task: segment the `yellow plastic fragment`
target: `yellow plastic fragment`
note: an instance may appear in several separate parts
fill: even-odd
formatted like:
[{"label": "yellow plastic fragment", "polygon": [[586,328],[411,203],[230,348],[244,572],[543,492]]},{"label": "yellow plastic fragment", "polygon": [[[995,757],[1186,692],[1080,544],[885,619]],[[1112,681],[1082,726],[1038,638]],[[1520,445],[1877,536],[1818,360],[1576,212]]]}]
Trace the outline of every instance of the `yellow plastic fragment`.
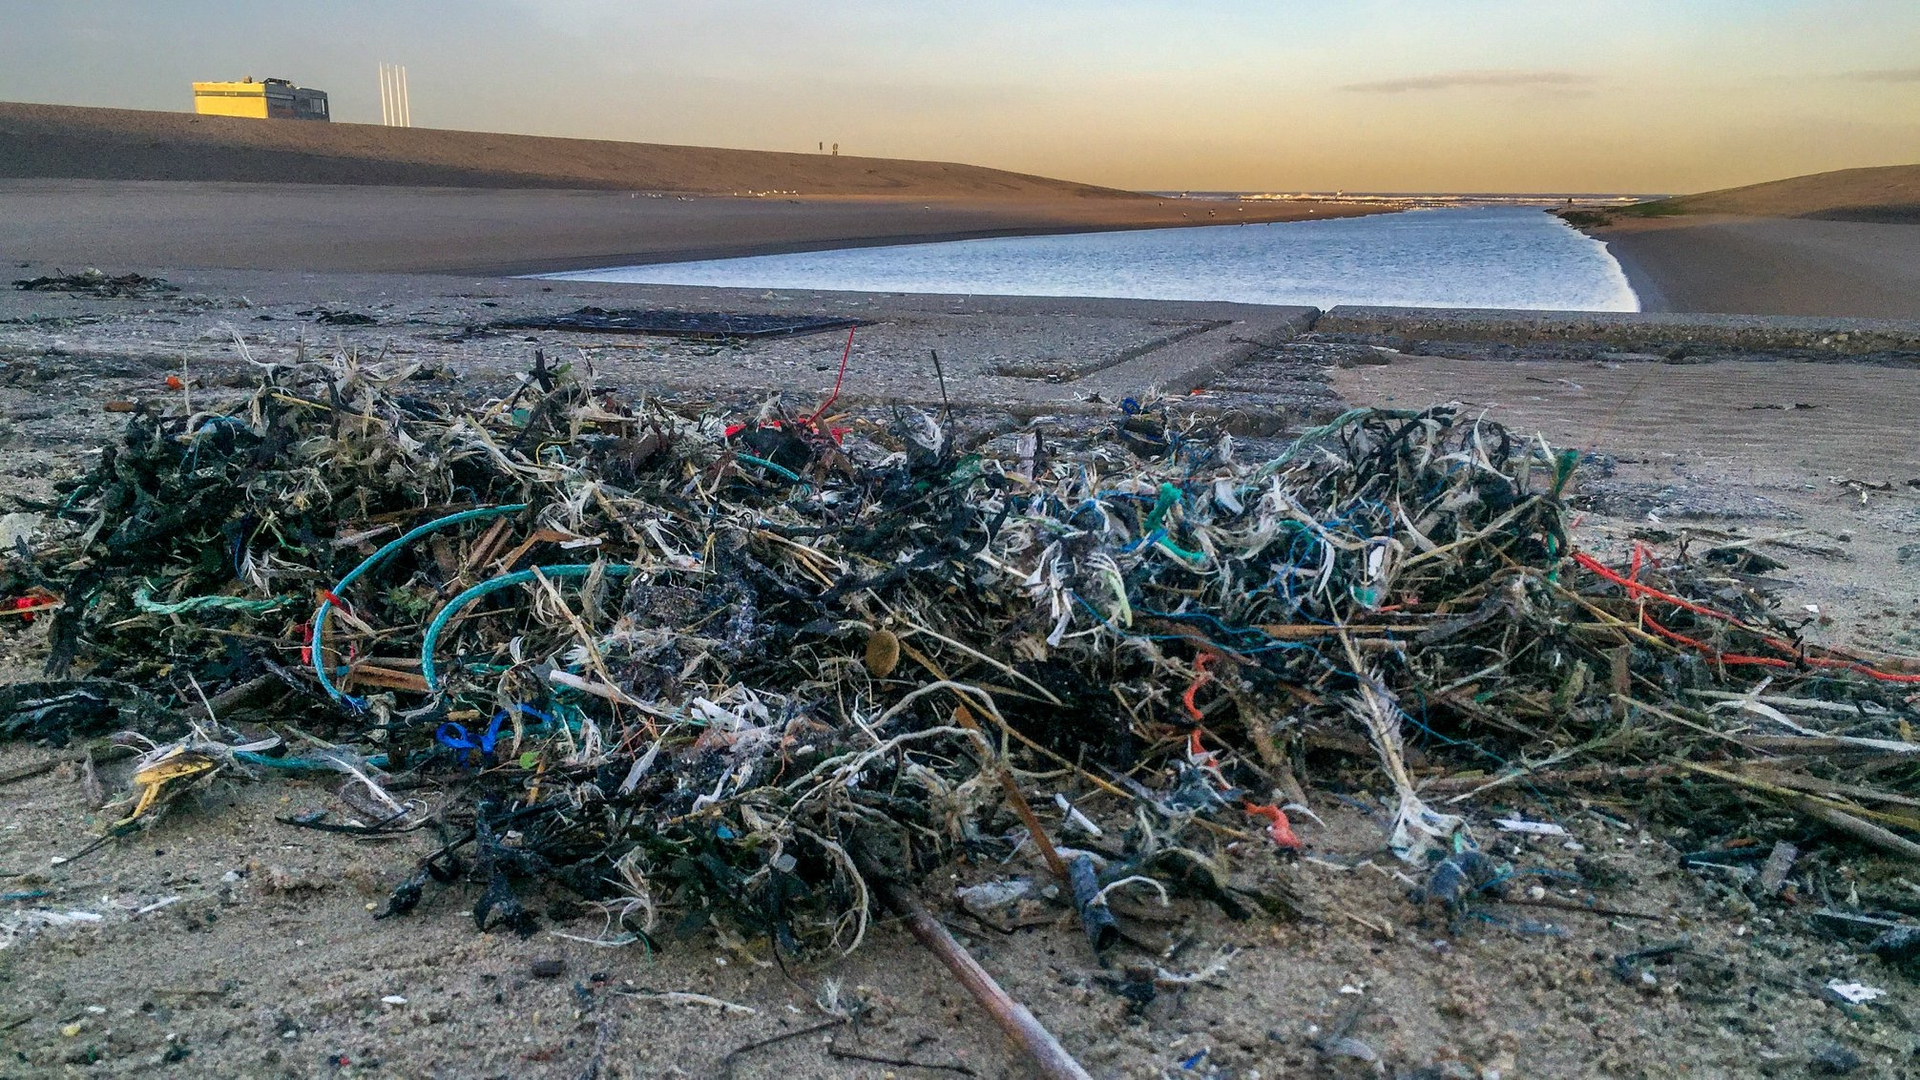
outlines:
[{"label": "yellow plastic fragment", "polygon": [[189,781],[213,770],[219,764],[215,759],[179,748],[172,753],[139,769],[134,775],[133,782],[140,792],[137,804],[122,824],[136,820],[148,812],[160,801],[168,786],[176,781]]}]

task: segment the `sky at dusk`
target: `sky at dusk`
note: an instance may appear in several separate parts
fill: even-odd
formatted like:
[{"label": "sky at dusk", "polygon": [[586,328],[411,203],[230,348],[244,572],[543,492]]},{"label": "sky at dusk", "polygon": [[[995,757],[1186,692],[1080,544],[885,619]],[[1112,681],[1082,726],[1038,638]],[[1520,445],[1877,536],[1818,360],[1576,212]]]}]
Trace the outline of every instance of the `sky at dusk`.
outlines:
[{"label": "sky at dusk", "polygon": [[0,0],[0,100],[187,111],[193,80],[280,77],[328,91],[336,121],[379,123],[377,62],[407,65],[415,126],[799,151],[838,141],[845,153],[960,161],[1137,189],[1249,190],[1681,192],[1833,169],[1920,161],[1920,2],[1908,0],[1328,0],[1315,3],[1173,0],[864,0],[797,2],[594,0],[329,0],[313,3],[152,0]]}]

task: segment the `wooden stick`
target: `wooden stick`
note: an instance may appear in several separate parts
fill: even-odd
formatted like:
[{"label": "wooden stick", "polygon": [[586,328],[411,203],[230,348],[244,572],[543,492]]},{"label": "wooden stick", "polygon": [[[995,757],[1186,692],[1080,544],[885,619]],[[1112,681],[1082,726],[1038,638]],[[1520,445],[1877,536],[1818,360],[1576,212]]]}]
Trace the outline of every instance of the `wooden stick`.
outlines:
[{"label": "wooden stick", "polygon": [[273,683],[276,678],[270,674],[264,674],[220,692],[203,704],[189,705],[183,710],[188,717],[203,718],[225,711],[248,696]]},{"label": "wooden stick", "polygon": [[1041,1075],[1052,1080],[1092,1080],[1090,1075],[1024,1005],[1013,999],[944,928],[913,895],[892,882],[878,879],[875,884],[882,897],[905,917],[908,927],[917,940],[946,964],[1007,1035],[1026,1052],[1038,1067]]},{"label": "wooden stick", "polygon": [[1792,807],[1838,830],[1907,858],[1920,859],[1920,845],[1881,826],[1865,820],[1865,816],[1888,817],[1884,814],[1858,807],[1847,808],[1834,801],[1802,793],[1738,773],[1731,773],[1690,762],[1675,762],[1683,768],[1772,796]]},{"label": "wooden stick", "polygon": [[[1056,849],[1042,824],[1019,788],[1005,761],[996,754],[991,764],[1001,787],[1023,823],[1051,871],[1064,883],[1070,880],[1068,867]],[[962,703],[955,707],[955,719],[963,727],[979,735],[984,743],[991,744],[966,705]]]},{"label": "wooden stick", "polygon": [[[1342,628],[1315,624],[1262,624],[1256,628],[1270,637],[1280,640],[1303,640],[1338,636]],[[1346,632],[1355,636],[1376,636],[1392,633],[1408,633],[1420,631],[1427,627],[1410,624],[1406,625],[1357,625],[1345,627]]]},{"label": "wooden stick", "polygon": [[1920,845],[1886,829],[1847,812],[1824,800],[1803,796],[1792,801],[1792,805],[1809,815],[1845,833],[1899,855],[1920,860]]},{"label": "wooden stick", "polygon": [[419,693],[427,692],[428,688],[424,678],[417,673],[396,670],[364,662],[350,667],[347,677],[342,681],[345,688],[351,689],[361,685],[392,688]]},{"label": "wooden stick", "polygon": [[1421,783],[1421,792],[1449,792],[1462,788],[1472,788],[1467,795],[1480,794],[1480,788],[1522,780],[1538,784],[1575,784],[1602,781],[1638,781],[1663,778],[1679,770],[1673,765],[1657,765],[1634,767],[1603,765],[1564,770],[1547,770],[1490,775],[1482,774],[1466,776],[1438,776]]}]

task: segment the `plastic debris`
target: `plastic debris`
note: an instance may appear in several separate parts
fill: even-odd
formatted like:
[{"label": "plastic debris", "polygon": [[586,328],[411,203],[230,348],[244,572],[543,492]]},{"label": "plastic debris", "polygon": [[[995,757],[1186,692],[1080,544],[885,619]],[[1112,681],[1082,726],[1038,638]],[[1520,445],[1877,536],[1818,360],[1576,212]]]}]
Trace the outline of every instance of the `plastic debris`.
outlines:
[{"label": "plastic debris", "polygon": [[1477,850],[1467,850],[1448,857],[1436,864],[1422,885],[1411,891],[1410,899],[1417,904],[1433,903],[1456,912],[1476,893],[1495,884],[1507,874],[1507,867],[1498,860]]},{"label": "plastic debris", "polygon": [[1115,919],[1105,900],[1091,859],[1083,854],[1074,856],[1068,860],[1069,880],[1075,905],[1080,917],[1080,923],[1097,954],[1115,945],[1120,936]]},{"label": "plastic debris", "polygon": [[1759,878],[1760,889],[1764,895],[1771,896],[1778,894],[1784,886],[1799,856],[1799,849],[1792,843],[1782,840],[1774,844],[1761,870]]},{"label": "plastic debris", "polygon": [[1034,893],[1033,882],[1025,877],[990,881],[955,889],[955,896],[966,910],[983,915],[990,914],[1010,906]]},{"label": "plastic debris", "polygon": [[1563,826],[1554,823],[1533,821],[1522,819],[1496,819],[1495,823],[1502,831],[1520,833],[1530,835],[1559,837],[1569,835],[1568,830]]},{"label": "plastic debris", "polygon": [[1831,979],[1825,985],[1825,989],[1836,999],[1851,1005],[1867,1004],[1886,996],[1888,992],[1883,989],[1856,982],[1843,981],[1839,979]]}]

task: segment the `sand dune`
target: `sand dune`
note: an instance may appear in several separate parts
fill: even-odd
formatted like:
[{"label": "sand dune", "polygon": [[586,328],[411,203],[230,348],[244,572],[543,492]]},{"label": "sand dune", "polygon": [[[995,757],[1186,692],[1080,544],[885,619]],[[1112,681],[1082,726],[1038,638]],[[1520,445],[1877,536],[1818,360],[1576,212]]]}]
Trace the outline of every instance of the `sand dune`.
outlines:
[{"label": "sand dune", "polygon": [[894,195],[996,198],[1135,198],[1132,193],[963,164],[543,137],[353,124],[236,119],[177,113],[0,102],[0,177],[114,180],[232,181],[354,185],[586,189],[723,195],[773,191],[818,195]]},{"label": "sand dune", "polygon": [[1920,224],[1920,164],[1840,170],[1654,201],[1621,211],[1634,216],[1721,214],[1755,217],[1789,217],[1844,221]]}]

